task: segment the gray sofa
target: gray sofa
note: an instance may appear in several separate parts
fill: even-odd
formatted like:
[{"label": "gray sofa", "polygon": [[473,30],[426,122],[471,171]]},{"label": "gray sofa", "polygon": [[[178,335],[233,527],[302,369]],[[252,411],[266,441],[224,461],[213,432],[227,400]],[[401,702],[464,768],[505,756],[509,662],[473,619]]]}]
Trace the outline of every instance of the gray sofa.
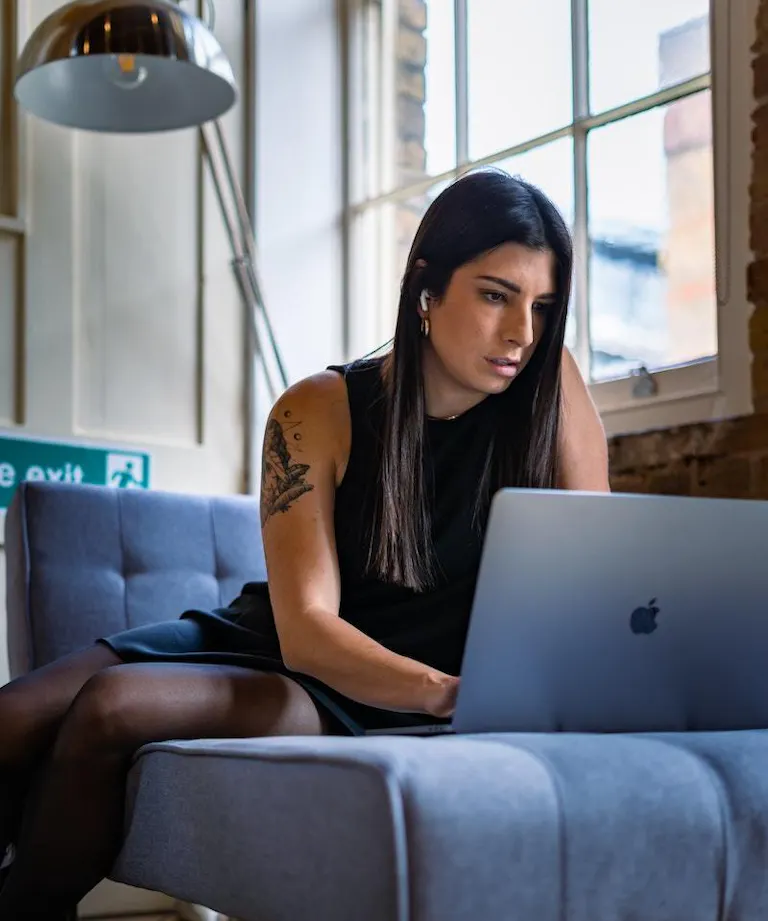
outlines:
[{"label": "gray sofa", "polygon": [[[737,732],[712,734],[588,735],[497,735],[433,739],[308,738],[173,742],[148,746],[138,753],[131,775],[124,847],[112,874],[115,880],[166,893],[248,921],[717,921],[766,921],[768,906],[768,732]],[[19,487],[7,520],[9,642],[13,672],[18,675],[120,628],[176,617],[186,606],[219,605],[236,595],[243,581],[264,576],[256,501],[245,497],[212,498],[33,483]]]}]

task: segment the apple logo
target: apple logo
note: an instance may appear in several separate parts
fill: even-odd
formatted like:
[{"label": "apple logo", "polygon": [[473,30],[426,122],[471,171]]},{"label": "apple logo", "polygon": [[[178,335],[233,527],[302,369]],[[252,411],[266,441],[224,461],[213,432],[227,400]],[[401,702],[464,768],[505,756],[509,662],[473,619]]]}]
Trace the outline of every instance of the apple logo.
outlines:
[{"label": "apple logo", "polygon": [[630,628],[634,634],[649,634],[655,631],[658,625],[656,619],[659,612],[659,608],[656,603],[657,599],[653,597],[647,606],[642,606],[635,609],[632,613],[630,619]]}]

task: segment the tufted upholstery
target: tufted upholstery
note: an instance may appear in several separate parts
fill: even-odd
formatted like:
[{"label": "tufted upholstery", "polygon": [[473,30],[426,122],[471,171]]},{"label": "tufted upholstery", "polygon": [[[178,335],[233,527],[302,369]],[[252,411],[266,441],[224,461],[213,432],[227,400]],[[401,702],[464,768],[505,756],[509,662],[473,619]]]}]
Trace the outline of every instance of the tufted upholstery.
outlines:
[{"label": "tufted upholstery", "polygon": [[238,594],[244,582],[266,578],[257,500],[249,496],[207,497],[48,483],[25,483],[16,490],[6,522],[6,544],[8,575],[8,639],[11,673],[14,677],[92,643],[96,638],[125,629],[178,617],[188,607],[212,608],[229,602]]},{"label": "tufted upholstery", "polygon": [[[124,845],[111,878],[212,907],[247,921],[581,921],[766,921],[768,906],[768,731],[639,735],[503,734],[449,738],[318,738],[173,741],[141,748],[130,773]],[[213,607],[237,594],[243,582],[264,577],[256,501],[245,498],[221,499],[32,483],[18,489],[6,525],[9,630],[14,673],[43,664],[108,632],[173,617],[189,606]]]},{"label": "tufted upholstery", "polygon": [[[239,919],[279,921],[765,921],[768,915],[768,733],[761,731],[636,735],[492,734],[451,738],[269,739],[163,743],[145,748],[133,770],[131,790],[131,823],[116,871],[121,880],[166,888],[189,901],[201,901]],[[210,775],[216,770],[218,822],[200,823],[211,799]],[[226,866],[213,873],[210,854],[227,854]]]}]

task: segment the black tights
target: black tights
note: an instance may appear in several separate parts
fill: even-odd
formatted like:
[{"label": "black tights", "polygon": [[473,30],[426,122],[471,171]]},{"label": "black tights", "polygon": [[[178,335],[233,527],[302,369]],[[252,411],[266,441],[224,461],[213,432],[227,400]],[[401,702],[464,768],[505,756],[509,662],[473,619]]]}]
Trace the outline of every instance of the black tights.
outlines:
[{"label": "black tights", "polygon": [[0,921],[30,918],[53,918],[73,909],[86,893],[109,873],[120,848],[126,775],[133,753],[144,744],[171,739],[320,734],[329,730],[309,695],[298,684],[283,676],[227,666],[174,664],[125,664],[106,646],[100,645],[73,654],[0,688],[0,848],[13,839],[18,853],[0,893]]}]

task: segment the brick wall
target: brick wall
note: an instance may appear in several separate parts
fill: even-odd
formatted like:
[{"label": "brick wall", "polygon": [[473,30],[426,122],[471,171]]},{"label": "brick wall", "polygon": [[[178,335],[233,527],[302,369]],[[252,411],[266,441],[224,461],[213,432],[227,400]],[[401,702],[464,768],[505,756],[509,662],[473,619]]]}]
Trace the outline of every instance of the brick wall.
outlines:
[{"label": "brick wall", "polygon": [[757,23],[757,37],[753,50],[756,56],[753,63],[755,104],[753,116],[753,139],[750,223],[750,244],[756,256],[749,270],[749,299],[755,308],[750,324],[750,339],[753,355],[752,379],[755,407],[758,412],[768,413],[768,0],[761,0]]},{"label": "brick wall", "polygon": [[399,15],[397,41],[397,71],[396,75],[397,105],[397,153],[398,185],[404,186],[424,178],[426,167],[425,134],[425,68],[427,53],[425,31],[427,24],[427,8],[425,0],[399,0]]},{"label": "brick wall", "polygon": [[753,115],[753,140],[750,231],[754,260],[748,270],[748,297],[754,308],[749,330],[752,355],[752,381],[756,415],[707,425],[695,425],[637,435],[614,438],[610,445],[612,487],[618,491],[685,494],[736,498],[751,497],[768,499],[768,0],[760,0],[753,69],[756,105]]},{"label": "brick wall", "polygon": [[614,438],[610,444],[611,479],[613,491],[706,496],[729,498],[768,498],[768,416],[756,415],[710,424],[701,424]]},{"label": "brick wall", "polygon": [[[425,68],[427,57],[426,29],[428,12],[425,0],[398,0],[397,64],[396,77],[397,132],[396,137],[396,160],[399,185],[404,186],[420,181],[426,176],[425,122],[425,105],[426,93]],[[428,203],[425,195],[398,203],[396,215],[397,253],[397,269],[398,277],[404,268],[410,247]]]}]

